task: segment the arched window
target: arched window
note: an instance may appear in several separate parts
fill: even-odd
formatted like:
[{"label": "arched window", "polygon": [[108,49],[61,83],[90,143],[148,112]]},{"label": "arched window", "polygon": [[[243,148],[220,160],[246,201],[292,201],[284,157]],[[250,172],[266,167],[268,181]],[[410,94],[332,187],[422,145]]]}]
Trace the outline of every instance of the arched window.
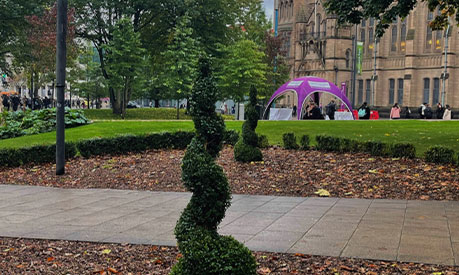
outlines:
[{"label": "arched window", "polygon": [[364,81],[362,80],[358,80],[358,103],[359,105],[363,103],[363,89]]},{"label": "arched window", "polygon": [[433,102],[431,103],[435,104],[439,102],[440,100],[440,79],[438,78],[434,78],[433,87]]},{"label": "arched window", "polygon": [[350,63],[351,51],[352,50],[348,49],[346,51],[346,58],[345,56],[346,60],[345,60],[346,62],[346,68],[349,68],[350,67]]},{"label": "arched window", "polygon": [[397,26],[393,26],[391,32],[391,51],[397,51]]},{"label": "arched window", "polygon": [[389,105],[393,105],[395,102],[394,103],[395,97],[395,79],[389,79]]},{"label": "arched window", "polygon": [[293,17],[294,11],[294,5],[293,0],[291,0],[290,3],[290,11],[291,17]]},{"label": "arched window", "polygon": [[406,48],[406,35],[407,31],[406,24],[406,20],[403,20],[401,24],[400,37],[400,48],[402,52],[405,52]]},{"label": "arched window", "polygon": [[425,44],[426,49],[431,49],[433,43],[432,38],[432,30],[428,23],[427,27],[426,36],[426,46]]},{"label": "arched window", "polygon": [[321,14],[317,14],[316,24],[317,30],[317,36],[319,37],[321,36],[320,31],[321,33]]},{"label": "arched window", "polygon": [[427,103],[431,102],[429,101],[430,97],[430,79],[428,78],[424,78],[424,83],[423,98],[423,102]]},{"label": "arched window", "polygon": [[437,30],[435,33],[435,49],[437,50],[441,50],[442,45],[441,40],[442,42],[442,32],[441,30]]},{"label": "arched window", "polygon": [[398,104],[401,105],[403,104],[404,90],[404,79],[400,78],[399,80],[398,78]]}]

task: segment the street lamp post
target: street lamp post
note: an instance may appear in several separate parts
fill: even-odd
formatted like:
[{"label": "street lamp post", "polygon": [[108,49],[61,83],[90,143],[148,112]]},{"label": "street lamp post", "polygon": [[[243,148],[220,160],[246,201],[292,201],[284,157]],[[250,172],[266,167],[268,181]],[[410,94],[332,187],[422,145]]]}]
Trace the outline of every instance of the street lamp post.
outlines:
[{"label": "street lamp post", "polygon": [[377,77],[377,71],[376,73],[377,66],[377,62],[376,64],[377,58],[377,37],[375,34],[374,45],[374,64],[372,80],[372,89],[371,106],[373,106],[374,108],[375,102],[375,85]]},{"label": "street lamp post", "polygon": [[451,26],[450,22],[449,21],[450,19],[448,18],[448,26],[445,33],[445,42],[444,53],[445,57],[444,62],[444,72],[442,76],[442,90],[441,103],[443,107],[445,105],[446,89],[447,70],[448,58],[448,50],[449,34]]},{"label": "street lamp post", "polygon": [[65,112],[64,99],[65,87],[66,65],[66,51],[67,53],[66,45],[67,23],[67,0],[57,0],[57,42],[56,65],[57,95],[56,130],[56,175],[63,175],[65,172]]}]

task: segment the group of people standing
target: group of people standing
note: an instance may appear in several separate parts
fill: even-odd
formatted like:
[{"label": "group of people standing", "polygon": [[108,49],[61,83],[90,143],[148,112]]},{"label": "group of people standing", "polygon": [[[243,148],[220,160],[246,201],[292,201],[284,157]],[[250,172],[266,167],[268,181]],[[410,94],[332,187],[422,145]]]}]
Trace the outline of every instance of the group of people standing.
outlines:
[{"label": "group of people standing", "polygon": [[[418,114],[421,119],[436,119],[451,120],[452,116],[451,107],[447,104],[444,108],[441,103],[438,103],[436,109],[434,114],[434,112],[428,103],[423,103],[418,109]],[[390,115],[390,119],[400,119],[402,114],[400,106],[396,102],[391,109]],[[411,111],[408,107],[404,107],[404,114],[406,119],[411,119]]]},{"label": "group of people standing", "polygon": [[418,112],[421,119],[431,119],[433,118],[447,120],[451,120],[452,118],[451,106],[447,105],[444,108],[441,103],[438,103],[435,112],[435,116],[434,118],[434,113],[432,109],[428,103],[424,103],[418,108]]},{"label": "group of people standing", "polygon": [[[20,96],[16,95],[9,95],[3,94],[0,98],[0,113],[4,111],[16,111],[20,110],[24,111],[28,109],[33,110],[38,110],[52,108],[56,107],[56,100],[45,97],[44,98],[40,97],[34,98],[32,99],[25,96],[21,98]],[[75,108],[86,108],[87,106],[86,102],[79,99],[75,100],[64,100],[64,107]],[[90,102],[92,108],[100,108],[101,106],[100,101],[95,101]]]},{"label": "group of people standing", "polygon": [[7,111],[16,111],[20,110],[25,111],[26,109],[37,110],[50,108],[54,106],[54,101],[47,97],[43,98],[39,97],[33,99],[25,97],[21,97],[17,95],[5,95],[5,94],[1,96],[0,103],[0,112]]}]

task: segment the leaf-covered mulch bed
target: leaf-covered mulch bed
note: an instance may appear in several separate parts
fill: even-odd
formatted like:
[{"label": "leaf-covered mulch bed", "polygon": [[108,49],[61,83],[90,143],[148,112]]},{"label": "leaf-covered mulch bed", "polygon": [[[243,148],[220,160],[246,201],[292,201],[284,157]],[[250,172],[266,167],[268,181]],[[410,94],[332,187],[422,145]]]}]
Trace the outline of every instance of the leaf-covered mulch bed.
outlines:
[{"label": "leaf-covered mulch bed", "polygon": [[[227,174],[233,193],[242,194],[297,196],[318,196],[314,193],[321,189],[327,190],[334,197],[361,198],[375,198],[435,200],[459,200],[459,168],[452,166],[444,166],[426,163],[419,159],[410,160],[373,157],[363,154],[340,154],[315,151],[290,151],[275,147],[263,150],[264,162],[242,164],[234,161],[232,147],[226,147],[218,160]],[[167,191],[185,191],[181,179],[181,160],[185,151],[175,150],[156,150],[143,153],[120,156],[105,156],[88,159],[78,158],[67,162],[66,175],[59,177],[55,176],[55,167],[51,164],[36,166],[25,166],[12,169],[0,168],[0,183],[11,184],[24,184],[70,188],[104,188]]]},{"label": "leaf-covered mulch bed", "polygon": [[[115,244],[104,244],[80,242],[58,241],[0,238],[0,270],[6,274],[156,274],[168,274],[170,269],[181,255],[176,247],[164,247],[141,245]],[[329,257],[311,256],[300,254],[290,254],[259,252],[254,252],[258,264],[258,274],[366,274],[370,275],[383,274],[459,274],[459,267],[418,264]]]}]

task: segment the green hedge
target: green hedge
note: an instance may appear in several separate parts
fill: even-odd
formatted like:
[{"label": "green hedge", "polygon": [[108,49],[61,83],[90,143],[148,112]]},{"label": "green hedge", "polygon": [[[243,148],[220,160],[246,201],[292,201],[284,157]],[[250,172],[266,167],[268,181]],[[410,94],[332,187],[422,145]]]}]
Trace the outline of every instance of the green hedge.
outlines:
[{"label": "green hedge", "polygon": [[374,156],[381,156],[399,158],[403,157],[406,158],[415,158],[416,152],[414,145],[405,143],[395,144],[388,144],[377,141],[370,141],[364,142],[337,137],[322,135],[316,136],[317,146],[316,148],[319,150],[329,152],[340,152],[344,153],[348,152],[353,153],[359,152],[366,153],[370,154]]},{"label": "green hedge", "polygon": [[308,135],[303,135],[300,140],[300,149],[305,150],[309,150],[310,146],[310,139]]},{"label": "green hedge", "polygon": [[[151,149],[163,149],[167,148],[176,149],[185,149],[188,145],[195,134],[194,132],[179,131],[174,133],[155,133],[143,135],[126,135],[109,138],[98,138],[80,141],[75,144],[71,143],[66,144],[66,159],[75,157],[78,151],[81,156],[88,158],[92,156],[105,155],[116,155],[134,152],[140,152]],[[6,149],[0,149],[0,167],[15,167],[31,163],[50,163],[55,162],[55,145],[40,145],[36,146],[14,149],[10,148]],[[231,130],[225,132],[224,139],[225,144],[234,145],[240,135],[235,131]]]},{"label": "green hedge", "polygon": [[[5,149],[0,149],[0,167],[17,167],[25,164],[34,163],[34,164],[47,163],[55,162],[56,156],[56,150],[55,145],[40,145],[36,146],[16,149],[11,148]],[[75,157],[77,153],[75,144],[69,143],[65,143],[65,154],[66,159]]]},{"label": "green hedge", "polygon": [[299,145],[297,144],[296,137],[294,133],[286,133],[284,134],[283,135],[283,147],[286,149],[290,150],[294,150],[299,149]]},{"label": "green hedge", "polygon": [[456,162],[455,157],[455,153],[452,149],[441,146],[432,146],[426,151],[424,155],[424,159],[428,162],[430,162],[438,164],[453,164]]}]

